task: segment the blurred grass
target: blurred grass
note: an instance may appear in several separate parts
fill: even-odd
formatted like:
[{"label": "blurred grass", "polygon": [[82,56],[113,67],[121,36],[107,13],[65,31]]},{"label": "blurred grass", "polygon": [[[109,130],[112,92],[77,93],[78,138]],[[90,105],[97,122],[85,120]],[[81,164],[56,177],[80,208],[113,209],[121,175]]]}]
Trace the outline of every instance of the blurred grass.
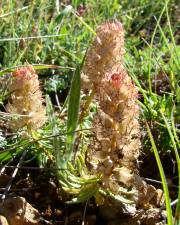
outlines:
[{"label": "blurred grass", "polygon": [[[98,1],[90,0],[86,1],[80,0],[65,1],[51,0],[33,0],[30,2],[26,0],[17,1],[13,0],[1,0],[0,5],[0,73],[1,75],[9,73],[14,67],[22,65],[27,62],[31,64],[39,64],[56,65],[60,67],[49,68],[41,67],[44,69],[39,71],[40,78],[45,79],[44,94],[54,94],[59,97],[65,93],[61,91],[67,89],[73,76],[74,70],[80,64],[87,49],[95,33],[97,25],[106,20],[120,20],[124,25],[126,37],[126,47],[125,64],[129,73],[132,77],[137,85],[140,93],[139,102],[141,106],[142,139],[144,152],[151,149],[152,138],[150,143],[144,124],[148,122],[156,143],[157,149],[159,154],[171,152],[173,159],[178,159],[179,149],[180,123],[180,77],[179,73],[180,69],[180,4],[179,0],[172,0],[166,1],[159,0],[155,1],[145,0],[123,0],[119,2],[118,0],[102,0]],[[14,154],[22,151],[24,141],[19,141],[18,134],[13,138],[18,147],[14,150]],[[1,162],[8,159],[13,155],[10,151],[1,153],[0,159]],[[4,142],[3,149],[7,148],[12,148],[12,142]],[[54,111],[51,107],[50,100],[48,100],[50,113]],[[180,215],[179,202],[176,215]],[[49,132],[48,125],[43,132]],[[46,144],[44,148],[51,149]],[[37,149],[37,144],[32,148]],[[180,222],[179,216],[176,223]],[[54,131],[56,135],[59,131],[58,127],[58,131]],[[39,152],[43,152],[42,148]],[[0,100],[3,99],[0,95]]]}]

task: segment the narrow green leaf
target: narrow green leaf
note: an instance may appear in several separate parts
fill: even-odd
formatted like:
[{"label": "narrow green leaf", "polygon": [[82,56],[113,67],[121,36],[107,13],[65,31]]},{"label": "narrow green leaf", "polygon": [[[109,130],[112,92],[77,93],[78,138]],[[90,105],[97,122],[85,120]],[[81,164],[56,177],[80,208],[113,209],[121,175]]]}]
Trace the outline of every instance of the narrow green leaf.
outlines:
[{"label": "narrow green leaf", "polygon": [[73,198],[71,201],[65,202],[69,204],[80,203],[84,202],[94,196],[98,190],[99,189],[97,185],[96,184],[94,185],[88,185],[83,188],[82,189],[79,193],[77,197]]},{"label": "narrow green leaf", "polygon": [[1,164],[6,161],[10,160],[12,158],[12,154],[8,151],[0,153],[0,162]]},{"label": "narrow green leaf", "polygon": [[[154,30],[152,35],[150,44],[150,48],[154,47],[153,46],[154,39],[157,31],[158,25],[159,24],[161,20],[167,5],[169,1],[169,0],[165,3],[164,7],[163,7],[159,17],[157,21],[157,23]],[[149,90],[151,94],[152,92],[151,73],[152,62],[151,58],[152,60],[152,55],[153,51],[151,50],[149,54],[149,58],[148,69],[148,76]]]},{"label": "narrow green leaf", "polygon": [[[175,137],[172,132],[171,127],[162,111],[160,111],[161,114],[164,121],[170,137],[171,141],[173,145],[173,148],[175,153],[178,169],[179,182],[178,193],[178,200],[176,208],[175,219],[175,225],[179,225],[180,223],[180,159],[178,151],[175,140],[176,135]],[[172,122],[172,126],[174,126],[173,116],[173,112],[172,110],[171,118]],[[173,133],[176,134],[176,133],[177,132]],[[179,145],[179,142],[178,143]]]},{"label": "narrow green leaf", "polygon": [[46,106],[47,114],[49,118],[49,122],[51,126],[52,133],[53,137],[54,135],[53,140],[54,154],[56,162],[57,169],[58,168],[64,168],[65,163],[64,158],[63,159],[60,149],[61,151],[61,140],[58,135],[59,133],[58,125],[57,123],[57,119],[55,115],[51,101],[49,96],[47,94],[46,96]]},{"label": "narrow green leaf", "polygon": [[[63,67],[55,65],[39,64],[35,64],[33,65],[32,65],[34,69],[38,70],[47,69],[66,69],[66,68],[74,70],[73,69],[75,68]],[[5,74],[8,73],[12,72],[17,69],[23,67],[27,66],[28,64],[26,65],[21,65],[5,69],[0,71],[0,76]]]},{"label": "narrow green leaf", "polygon": [[134,204],[134,201],[130,200],[124,196],[122,195],[118,195],[114,194],[110,191],[108,189],[104,190],[103,189],[99,189],[99,193],[103,194],[102,195],[110,197],[116,201],[120,203],[129,204]]},{"label": "narrow green leaf", "polygon": [[146,123],[147,130],[148,134],[149,137],[151,142],[152,148],[153,149],[156,160],[159,170],[162,182],[164,194],[165,194],[165,199],[167,214],[167,219],[168,225],[173,225],[172,209],[171,209],[169,193],[168,187],[165,175],[159,154],[155,144],[154,139],[151,132],[148,124]]},{"label": "narrow green leaf", "polygon": [[75,131],[77,127],[78,121],[79,108],[80,100],[80,74],[81,66],[77,66],[76,70],[73,77],[69,94],[68,111],[67,131],[67,139],[66,152],[65,156],[66,158],[66,162],[70,161],[72,159],[73,147],[74,142],[75,138]]}]

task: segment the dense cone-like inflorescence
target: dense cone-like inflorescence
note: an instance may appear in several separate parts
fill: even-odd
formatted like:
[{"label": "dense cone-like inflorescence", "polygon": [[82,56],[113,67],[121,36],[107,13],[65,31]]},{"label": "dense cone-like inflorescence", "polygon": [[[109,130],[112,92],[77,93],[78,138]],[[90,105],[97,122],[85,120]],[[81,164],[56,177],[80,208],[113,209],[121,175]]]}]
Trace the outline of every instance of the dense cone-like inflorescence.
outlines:
[{"label": "dense cone-like inflorescence", "polygon": [[105,74],[118,70],[122,68],[122,57],[125,51],[124,50],[124,32],[121,23],[117,22],[118,23],[105,23],[98,27],[97,30],[97,35],[90,48],[88,52],[86,57],[85,64],[82,77],[83,81],[82,85],[86,88],[91,89],[92,85],[97,87],[105,76]]},{"label": "dense cone-like inflorescence", "polygon": [[40,86],[38,78],[38,76],[32,66],[26,66],[28,67],[23,67],[18,69],[12,73],[12,81],[10,85],[9,90],[11,93],[11,98],[7,106],[6,107],[8,113],[12,114],[12,118],[9,122],[9,128],[17,130],[17,129],[22,128],[26,126],[29,130],[34,130],[39,128],[45,123],[46,119],[45,113],[45,108],[43,105],[42,92],[41,94]]},{"label": "dense cone-like inflorescence", "polygon": [[138,106],[136,102],[138,93],[137,89],[128,75],[123,66],[124,44],[124,33],[121,23],[117,22],[110,23],[103,23],[97,30],[97,35],[90,48],[87,54],[83,70],[82,81],[82,87],[85,89],[92,89],[95,91],[95,95],[97,106],[97,112],[93,121],[94,131],[93,138],[91,138],[88,153],[89,164],[93,173],[102,173],[102,186],[111,190],[114,194],[119,194],[120,186],[128,187],[132,187],[134,177],[133,174],[136,161],[139,155],[140,141],[138,117],[139,111]]},{"label": "dense cone-like inflorescence", "polygon": [[101,174],[100,190],[110,193],[114,196],[122,196],[135,202],[137,206],[142,208],[157,207],[162,203],[159,193],[163,193],[161,190],[157,190],[151,185],[146,184],[138,174],[137,162],[140,151],[140,134],[138,118],[139,112],[139,108],[137,104],[138,91],[130,77],[127,73],[123,65],[124,45],[124,32],[121,23],[117,22],[108,22],[99,26],[96,37],[87,53],[83,69],[82,78],[82,88],[87,92],[87,90],[95,94],[95,99],[97,107],[97,111],[93,121],[93,133],[89,145],[87,156],[87,164],[92,174]]}]

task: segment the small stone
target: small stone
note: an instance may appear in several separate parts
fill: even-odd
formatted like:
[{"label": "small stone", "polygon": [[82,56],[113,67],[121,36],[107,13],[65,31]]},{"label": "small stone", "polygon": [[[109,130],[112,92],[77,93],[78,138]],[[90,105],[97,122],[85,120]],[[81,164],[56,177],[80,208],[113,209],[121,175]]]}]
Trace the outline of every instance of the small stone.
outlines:
[{"label": "small stone", "polygon": [[0,213],[1,213],[6,217],[10,224],[11,225],[42,225],[40,221],[40,215],[38,211],[34,208],[22,197],[10,197],[12,198],[7,198],[2,204],[1,202]]},{"label": "small stone", "polygon": [[130,205],[117,202],[112,202],[112,204],[105,203],[108,205],[105,205],[99,206],[100,212],[100,214],[104,219],[109,220],[115,220],[121,218],[125,216],[128,217],[132,217],[134,216],[136,212],[136,208],[135,204]]},{"label": "small stone", "polygon": [[109,225],[144,225],[165,225],[166,223],[166,218],[164,214],[164,212],[159,209],[157,209],[153,208],[155,209],[143,210],[137,210],[136,214],[134,216],[126,218],[122,218],[109,221],[108,224]]},{"label": "small stone", "polygon": [[156,199],[156,205],[158,206],[162,206],[163,205],[165,201],[163,191],[161,189],[157,189],[156,192],[156,196],[157,194]]},{"label": "small stone", "polygon": [[6,218],[4,216],[0,215],[0,224],[3,225],[9,225],[9,223],[8,223]]}]

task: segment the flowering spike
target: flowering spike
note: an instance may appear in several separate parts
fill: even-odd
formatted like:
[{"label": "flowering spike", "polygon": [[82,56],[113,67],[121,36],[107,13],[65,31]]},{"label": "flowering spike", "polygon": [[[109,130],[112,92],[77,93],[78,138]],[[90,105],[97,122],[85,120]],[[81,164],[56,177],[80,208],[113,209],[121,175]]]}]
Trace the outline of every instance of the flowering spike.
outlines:
[{"label": "flowering spike", "polygon": [[11,115],[16,115],[16,119],[14,116],[9,122],[9,125],[10,129],[14,129],[16,130],[25,126],[27,126],[27,128],[31,130],[35,130],[39,128],[44,124],[46,120],[45,113],[45,108],[43,105],[42,93],[41,92],[39,83],[38,76],[32,66],[28,65],[30,66],[23,67],[18,69],[12,73],[12,81],[9,90],[12,94],[11,93],[11,98],[9,102],[6,107],[8,113],[13,114]]},{"label": "flowering spike", "polygon": [[[144,206],[149,203],[148,193],[147,190],[149,187],[136,173],[136,161],[138,160],[140,147],[140,135],[138,118],[139,112],[139,108],[136,101],[138,96],[138,92],[137,88],[126,71],[123,65],[124,45],[124,32],[121,23],[117,22],[108,23],[107,22],[99,26],[97,30],[97,37],[96,37],[87,53],[82,74],[82,86],[84,90],[88,90],[92,89],[95,93],[95,97],[97,105],[97,112],[93,121],[93,134],[89,144],[88,154],[88,163],[93,174],[102,174],[102,180],[101,188],[107,190],[116,195],[126,195],[126,197],[134,200],[138,204],[142,204]],[[123,187],[126,190],[133,190],[134,194],[132,195],[126,194],[124,190],[122,194]],[[153,195],[156,190],[153,188]]]},{"label": "flowering spike", "polygon": [[83,88],[87,90],[91,88],[95,90],[95,95],[98,107],[93,123],[94,129],[94,134],[90,142],[88,153],[89,160],[93,173],[103,173],[102,181],[103,187],[112,191],[113,193],[118,194],[119,184],[120,183],[127,187],[131,186],[133,182],[133,174],[136,161],[139,155],[140,141],[140,136],[138,118],[139,110],[136,102],[137,94],[137,89],[128,75],[123,66],[124,44],[124,32],[121,23],[117,22],[108,22],[99,26],[97,30],[97,36],[93,42],[87,54],[83,70],[82,80]]},{"label": "flowering spike", "polygon": [[84,87],[89,89],[93,82],[93,85],[99,85],[100,82],[103,78],[105,74],[113,70],[114,71],[120,67],[122,63],[122,57],[124,54],[124,33],[122,25],[120,22],[116,22],[110,23],[111,22],[106,22],[97,28],[97,35],[91,46],[91,47],[87,53],[85,64],[83,72],[82,80],[84,80],[84,82],[82,83]]}]

